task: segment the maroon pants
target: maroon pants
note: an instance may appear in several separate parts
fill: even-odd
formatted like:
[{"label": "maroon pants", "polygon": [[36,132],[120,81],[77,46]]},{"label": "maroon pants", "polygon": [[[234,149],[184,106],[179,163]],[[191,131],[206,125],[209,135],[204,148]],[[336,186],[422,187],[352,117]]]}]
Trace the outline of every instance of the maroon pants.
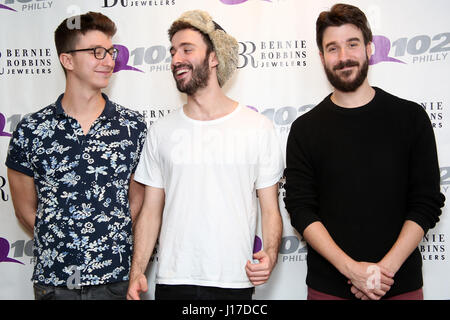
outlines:
[{"label": "maroon pants", "polygon": [[[390,297],[391,298],[387,298],[384,300],[423,300],[423,290],[422,288],[417,290]],[[348,300],[346,299],[320,292],[309,287],[308,288],[308,293],[307,300]]]}]

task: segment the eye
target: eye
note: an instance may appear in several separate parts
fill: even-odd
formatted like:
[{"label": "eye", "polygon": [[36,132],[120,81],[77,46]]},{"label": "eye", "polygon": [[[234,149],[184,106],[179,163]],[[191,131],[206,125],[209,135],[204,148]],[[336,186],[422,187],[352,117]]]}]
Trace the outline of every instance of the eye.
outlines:
[{"label": "eye", "polygon": [[336,47],[328,47],[328,50],[326,51],[331,52],[336,51]]}]

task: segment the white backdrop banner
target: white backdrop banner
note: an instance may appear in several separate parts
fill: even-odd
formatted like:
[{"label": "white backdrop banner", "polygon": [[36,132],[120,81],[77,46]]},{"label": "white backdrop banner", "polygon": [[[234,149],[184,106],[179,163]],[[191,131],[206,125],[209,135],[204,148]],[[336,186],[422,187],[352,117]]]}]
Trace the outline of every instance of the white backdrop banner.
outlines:
[{"label": "white backdrop banner", "polygon": [[[292,122],[320,102],[332,90],[324,74],[315,40],[315,22],[320,12],[328,9],[336,2],[326,0],[62,0],[0,0],[0,131],[0,299],[34,299],[31,280],[33,261],[31,236],[25,232],[15,217],[7,180],[5,162],[10,136],[18,122],[26,115],[52,103],[65,88],[64,74],[58,60],[53,40],[54,30],[65,17],[96,10],[110,17],[117,25],[118,31],[113,40],[120,52],[109,88],[105,91],[113,101],[144,113],[149,125],[182,105],[186,98],[177,91],[170,70],[170,57],[167,30],[172,22],[187,10],[200,9],[208,11],[219,24],[239,41],[239,69],[224,88],[227,95],[245,105],[252,107],[272,120],[284,148]],[[369,71],[370,83],[396,95],[420,103],[427,112],[433,124],[437,140],[443,193],[450,198],[450,19],[450,3],[446,0],[421,1],[415,0],[376,0],[364,1],[350,0],[346,2],[358,6],[367,14],[374,36],[374,53]],[[256,288],[255,299],[306,299],[306,244],[292,227],[283,203],[284,189],[283,180],[280,184],[280,199],[284,228],[278,263],[268,284]],[[450,225],[448,209],[444,208],[441,220],[423,239],[420,245],[424,266],[424,299],[450,299],[449,249]],[[148,269],[150,289],[145,298],[153,299],[154,277],[158,257],[155,251]]]}]

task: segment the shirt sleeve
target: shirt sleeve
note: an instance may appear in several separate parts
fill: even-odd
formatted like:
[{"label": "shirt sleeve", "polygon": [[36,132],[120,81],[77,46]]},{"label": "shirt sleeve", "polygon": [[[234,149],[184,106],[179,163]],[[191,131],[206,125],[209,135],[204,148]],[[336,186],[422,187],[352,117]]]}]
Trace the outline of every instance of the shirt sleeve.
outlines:
[{"label": "shirt sleeve", "polygon": [[258,145],[259,150],[257,176],[255,185],[256,189],[262,189],[278,183],[282,176],[284,167],[284,162],[278,135],[277,137],[273,124],[268,120],[264,124],[264,128],[260,131]]},{"label": "shirt sleeve", "polygon": [[136,158],[133,162],[132,173],[134,174],[136,171],[137,166],[141,157],[142,151],[144,147],[147,135],[147,127],[145,123],[143,123],[142,128],[143,129],[139,130],[139,134],[137,140],[137,153]]},{"label": "shirt sleeve", "polygon": [[164,188],[164,182],[161,170],[160,158],[159,157],[158,148],[157,133],[155,129],[155,123],[147,133],[147,137],[142,151],[140,159],[135,172],[134,180],[143,184],[146,185],[158,188]]},{"label": "shirt sleeve", "polygon": [[286,194],[284,200],[286,208],[290,216],[292,225],[302,236],[305,229],[312,223],[321,220],[317,213],[318,211],[318,196],[317,185],[315,181],[315,173],[310,158],[311,154],[309,153],[305,137],[300,131],[299,118],[292,125],[288,138],[286,150],[286,163],[285,176],[286,180],[285,187]]},{"label": "shirt sleeve", "polygon": [[26,134],[27,129],[26,127],[26,123],[23,119],[17,126],[10,140],[10,145],[9,143],[7,158],[5,163],[8,168],[15,170],[24,174],[28,176],[33,177],[34,175],[33,171],[33,167],[30,160],[29,145],[31,137]]},{"label": "shirt sleeve", "polygon": [[408,207],[406,220],[411,220],[420,225],[426,234],[428,230],[434,227],[439,220],[441,213],[441,209],[444,205],[445,197],[440,191],[440,172],[436,145],[434,133],[430,120],[426,112],[418,105],[416,105],[417,110],[414,125],[413,140],[410,153],[410,159],[408,191]]}]

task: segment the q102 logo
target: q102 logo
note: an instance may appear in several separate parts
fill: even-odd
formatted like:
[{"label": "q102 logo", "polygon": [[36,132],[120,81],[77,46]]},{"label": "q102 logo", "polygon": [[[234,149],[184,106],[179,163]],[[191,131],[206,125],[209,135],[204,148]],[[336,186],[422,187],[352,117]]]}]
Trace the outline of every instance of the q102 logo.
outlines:
[{"label": "q102 logo", "polygon": [[4,132],[7,121],[6,117],[1,113],[0,114],[0,137],[11,137],[11,134],[5,131]]},{"label": "q102 logo", "polygon": [[[115,62],[114,73],[121,71],[130,71],[145,72],[142,70],[135,67],[137,66],[141,66],[145,64],[150,66],[150,71],[170,71],[170,67],[171,57],[169,53],[169,49],[161,45],[157,45],[145,48],[146,47],[139,47],[131,51],[125,46],[119,44],[115,44],[114,47],[118,49],[119,53],[117,58]],[[133,65],[129,65],[130,58],[133,57],[132,61]]]},{"label": "q102 logo", "polygon": [[[14,243],[10,244],[8,240],[4,238],[0,237],[0,263],[4,262],[5,263],[15,263],[24,265],[25,264],[15,258],[20,258],[24,256],[33,257],[33,240],[27,240],[29,241],[21,240],[15,241]],[[13,252],[13,258],[10,257],[10,252],[12,248]]]},{"label": "q102 logo", "polygon": [[[260,112],[260,113],[268,118],[272,121],[275,126],[284,127],[289,126],[296,120],[298,116],[310,110],[316,106],[312,104],[307,104],[309,105],[304,105],[299,107],[287,106],[279,108],[267,108]],[[253,106],[247,105],[247,107],[255,111],[255,112],[259,112],[258,108]]]},{"label": "q102 logo", "polygon": [[5,5],[0,4],[0,9],[3,9],[12,11],[17,12],[16,10]]},{"label": "q102 logo", "polygon": [[10,122],[10,126],[9,129],[12,133],[15,129],[20,120],[21,120],[22,116],[21,114],[15,114],[10,117],[6,118],[4,114],[0,112],[0,137],[10,137],[13,135],[10,133],[5,131],[6,129],[6,124]]},{"label": "q102 logo", "polygon": [[[420,63],[440,61],[446,60],[450,49],[450,33],[440,33],[431,37],[427,35],[420,35],[409,38],[404,37],[392,42],[387,37],[379,35],[373,36],[373,42],[375,49],[375,51],[370,60],[370,64],[373,65],[383,62],[393,62],[405,64],[405,62],[399,59],[408,55],[412,56],[412,63]],[[392,48],[393,50],[393,57],[389,55]]]},{"label": "q102 logo", "polygon": [[450,167],[441,167],[440,170],[440,182],[442,190],[446,194],[450,187]]}]

